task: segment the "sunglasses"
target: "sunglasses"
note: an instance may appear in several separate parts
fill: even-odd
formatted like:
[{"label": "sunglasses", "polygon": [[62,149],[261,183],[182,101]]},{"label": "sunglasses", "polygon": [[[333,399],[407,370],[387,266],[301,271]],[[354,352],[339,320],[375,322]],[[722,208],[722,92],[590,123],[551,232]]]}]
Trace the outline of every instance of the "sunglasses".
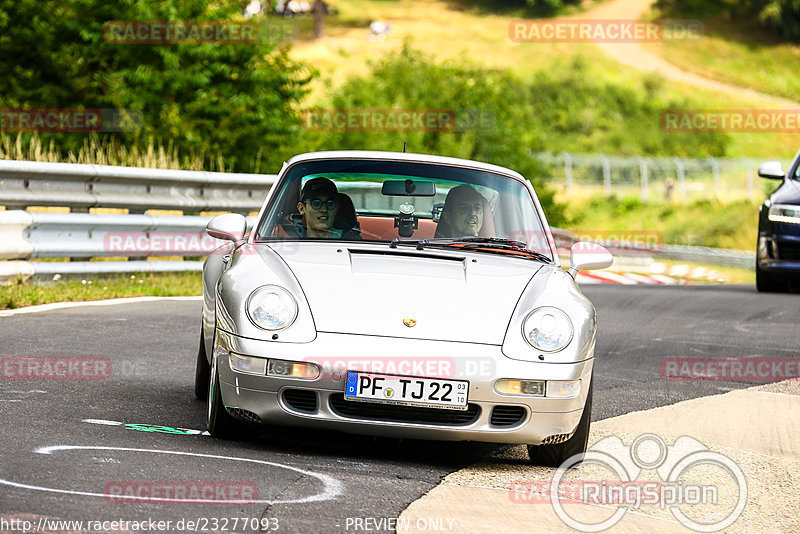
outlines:
[{"label": "sunglasses", "polygon": [[314,210],[318,210],[324,205],[327,210],[332,210],[337,206],[337,201],[334,199],[323,200],[319,199],[312,199],[306,201]]}]

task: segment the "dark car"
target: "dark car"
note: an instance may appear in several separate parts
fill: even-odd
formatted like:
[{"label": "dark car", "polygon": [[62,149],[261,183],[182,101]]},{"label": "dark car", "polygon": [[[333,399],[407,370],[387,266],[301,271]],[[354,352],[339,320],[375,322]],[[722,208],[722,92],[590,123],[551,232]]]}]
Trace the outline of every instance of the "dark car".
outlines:
[{"label": "dark car", "polygon": [[756,284],[759,292],[781,292],[800,287],[800,151],[793,161],[788,173],[784,173],[781,163],[776,161],[766,162],[759,167],[758,175],[764,178],[782,180],[781,184],[764,203],[760,209],[756,267]]}]

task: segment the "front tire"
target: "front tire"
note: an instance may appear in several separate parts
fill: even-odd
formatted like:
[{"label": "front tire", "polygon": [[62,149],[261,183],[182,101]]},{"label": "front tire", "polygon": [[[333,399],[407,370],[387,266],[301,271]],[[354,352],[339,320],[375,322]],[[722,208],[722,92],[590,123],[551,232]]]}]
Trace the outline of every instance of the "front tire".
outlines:
[{"label": "front tire", "polygon": [[194,389],[196,397],[201,400],[207,399],[208,395],[208,390],[210,378],[210,366],[205,348],[204,337],[201,327],[200,341],[197,358],[196,367],[195,384]]},{"label": "front tire", "polygon": [[527,445],[530,460],[533,464],[545,466],[557,467],[574,455],[585,453],[587,449],[591,417],[593,390],[594,379],[592,379],[587,396],[587,398],[582,415],[575,433],[567,440],[561,443],[544,445]]},{"label": "front tire", "polygon": [[787,288],[785,284],[773,274],[764,271],[759,268],[758,264],[756,264],[756,287],[759,292],[785,292]]},{"label": "front tire", "polygon": [[217,365],[217,358],[215,354],[212,358],[212,362],[209,374],[210,378],[208,386],[207,429],[211,436],[222,439],[240,437],[243,426],[232,416],[227,411],[222,400],[219,384],[219,375]]}]

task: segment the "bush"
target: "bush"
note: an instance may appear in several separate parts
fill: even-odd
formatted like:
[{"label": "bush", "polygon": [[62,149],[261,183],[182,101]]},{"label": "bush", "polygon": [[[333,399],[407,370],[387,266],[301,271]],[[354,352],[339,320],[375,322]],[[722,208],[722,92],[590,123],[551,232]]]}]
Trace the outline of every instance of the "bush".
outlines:
[{"label": "bush", "polygon": [[[304,95],[309,73],[288,58],[287,50],[264,38],[249,44],[217,43],[153,45],[112,43],[104,40],[104,23],[111,21],[235,21],[243,4],[237,0],[166,0],[158,3],[145,0],[108,1],[102,0],[0,0],[0,58],[0,108],[111,108],[141,111],[143,125],[139,131],[101,136],[145,147],[151,137],[172,143],[186,155],[222,154],[225,167],[246,171],[258,170],[256,162],[262,157],[270,170],[279,166],[284,155],[278,151],[297,130],[296,104]],[[54,138],[61,151],[78,150],[86,136],[79,133],[42,134],[45,143]]]},{"label": "bush", "polygon": [[417,131],[307,131],[301,144],[305,150],[362,149],[398,151],[408,142],[409,151],[445,155],[485,161],[514,169],[534,181],[551,223],[560,224],[564,221],[563,207],[556,205],[551,192],[537,179],[548,173],[535,156],[535,152],[575,151],[651,155],[724,155],[728,137],[722,134],[667,133],[660,131],[660,113],[665,109],[691,107],[689,102],[664,100],[660,83],[648,78],[640,89],[609,81],[582,61],[534,74],[531,81],[524,81],[505,71],[490,70],[464,63],[436,63],[406,43],[402,51],[388,56],[375,65],[368,77],[352,79],[331,94],[329,107],[336,109],[449,109],[468,117],[480,117],[483,121],[455,132]]},{"label": "bush", "polygon": [[796,0],[749,0],[745,2],[739,2],[732,0],[657,0],[656,7],[668,14],[677,17],[695,16],[700,17],[707,17],[720,16],[742,21],[757,21],[759,25],[768,30],[777,38],[800,43],[800,3]]}]

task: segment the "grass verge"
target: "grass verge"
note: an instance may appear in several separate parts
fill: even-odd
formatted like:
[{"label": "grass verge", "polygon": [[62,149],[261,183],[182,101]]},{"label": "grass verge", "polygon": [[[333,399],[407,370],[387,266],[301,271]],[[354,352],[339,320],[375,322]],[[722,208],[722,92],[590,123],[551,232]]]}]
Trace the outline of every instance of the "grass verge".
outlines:
[{"label": "grass verge", "polygon": [[659,264],[665,267],[664,272],[673,272],[672,269],[679,267],[686,267],[689,272],[694,271],[699,268],[704,269],[710,274],[714,274],[713,278],[707,280],[697,279],[691,279],[689,283],[702,285],[723,283],[728,284],[755,284],[755,273],[754,269],[747,269],[736,267],[717,265],[711,265],[692,262],[669,260],[662,260],[657,258],[655,262],[651,264],[649,272],[642,272],[642,274],[650,274],[661,270],[654,266]]},{"label": "grass verge", "polygon": [[725,203],[713,200],[700,200],[683,203],[660,201],[644,202],[634,197],[595,197],[584,200],[571,201],[567,198],[558,198],[567,203],[565,229],[589,235],[608,233],[631,233],[654,234],[660,243],[694,246],[702,246],[743,250],[755,250],[758,224],[758,203],[745,200]]},{"label": "grass verge", "polygon": [[55,302],[88,301],[127,297],[148,296],[190,296],[202,294],[202,273],[141,273],[139,274],[119,275],[103,277],[94,276],[83,279],[67,279],[50,282],[38,282],[17,280],[5,283],[0,289],[0,309],[11,309]]},{"label": "grass verge", "polygon": [[[406,39],[411,39],[412,46],[430,55],[438,62],[451,60],[457,63],[467,60],[489,70],[512,73],[524,81],[540,79],[545,72],[555,77],[578,57],[591,66],[593,83],[612,83],[630,87],[641,87],[657,83],[653,76],[620,64],[606,56],[598,47],[590,43],[520,43],[509,40],[509,23],[520,16],[510,13],[481,11],[480,7],[434,0],[402,0],[384,1],[355,0],[337,4],[339,14],[328,18],[325,37],[318,40],[301,40],[293,42],[290,54],[294,59],[307,62],[321,73],[311,85],[312,93],[305,103],[307,107],[331,107],[331,94],[349,80],[369,75],[372,66],[388,53],[400,51]],[[796,151],[796,133],[731,133],[725,157],[790,158]],[[762,108],[767,104],[747,97],[733,96],[672,82],[663,83],[665,100],[688,101],[691,109],[741,109]],[[555,148],[579,152],[595,152],[603,149],[593,144],[589,134],[573,135],[572,146]],[[392,29],[384,40],[376,40],[370,37],[368,26],[371,20],[388,21]],[[584,109],[564,109],[565,118],[580,120]],[[660,119],[658,112],[652,116],[652,123],[658,128]],[[611,119],[611,124],[624,125],[624,119]],[[631,135],[622,125],[619,132]],[[350,148],[365,148],[351,143]],[[412,100],[406,107],[413,107],[416,103]],[[795,59],[787,68],[798,63]]]},{"label": "grass verge", "polygon": [[745,21],[706,19],[704,23],[704,34],[697,40],[679,40],[647,45],[650,50],[676,66],[703,76],[772,95],[797,100],[800,93],[800,71],[796,68],[800,61],[800,45],[778,42],[762,30]]}]

